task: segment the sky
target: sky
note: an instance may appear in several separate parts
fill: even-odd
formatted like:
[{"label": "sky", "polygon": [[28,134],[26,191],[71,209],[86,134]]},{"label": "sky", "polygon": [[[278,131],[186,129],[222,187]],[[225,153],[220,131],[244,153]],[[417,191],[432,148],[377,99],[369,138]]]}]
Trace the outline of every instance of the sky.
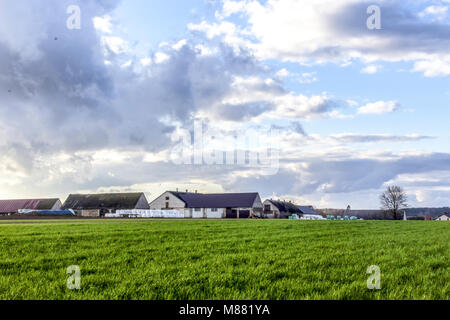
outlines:
[{"label": "sky", "polygon": [[387,0],[264,0],[35,0],[0,1],[0,199],[55,197],[65,200],[70,193],[145,192],[150,201],[167,190],[186,190],[202,192],[259,192],[262,198],[277,198],[322,208],[378,209],[379,195],[389,185],[404,187],[411,207],[450,207],[450,0],[391,1]]}]

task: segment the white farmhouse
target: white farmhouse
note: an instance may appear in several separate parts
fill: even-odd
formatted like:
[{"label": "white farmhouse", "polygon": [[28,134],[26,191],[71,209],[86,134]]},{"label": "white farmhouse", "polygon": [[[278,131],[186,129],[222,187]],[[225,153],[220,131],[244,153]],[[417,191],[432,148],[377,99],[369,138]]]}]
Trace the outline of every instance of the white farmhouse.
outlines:
[{"label": "white farmhouse", "polygon": [[450,221],[450,214],[446,213],[436,219],[438,221]]},{"label": "white farmhouse", "polygon": [[177,210],[183,213],[185,218],[195,218],[200,219],[204,218],[219,219],[225,218],[236,219],[240,219],[254,217],[261,217],[263,208],[261,199],[258,193],[238,193],[216,194],[207,194],[184,192],[167,191],[150,203],[150,210]]}]

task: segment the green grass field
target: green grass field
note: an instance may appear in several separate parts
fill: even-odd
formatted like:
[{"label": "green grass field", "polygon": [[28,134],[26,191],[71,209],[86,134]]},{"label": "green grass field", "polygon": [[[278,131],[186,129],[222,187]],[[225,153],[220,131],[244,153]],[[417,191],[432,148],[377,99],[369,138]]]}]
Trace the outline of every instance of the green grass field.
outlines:
[{"label": "green grass field", "polygon": [[[78,221],[0,222],[0,299],[200,299],[436,299],[449,299],[450,224],[445,222],[424,221],[410,222],[377,222],[373,221],[343,222],[317,222],[278,220],[218,221],[138,220],[114,221],[108,220]],[[65,270],[71,265],[79,265],[81,269],[81,290],[69,290],[66,286],[68,275]],[[372,291],[367,289],[367,267],[377,265],[381,270],[381,290]]]}]

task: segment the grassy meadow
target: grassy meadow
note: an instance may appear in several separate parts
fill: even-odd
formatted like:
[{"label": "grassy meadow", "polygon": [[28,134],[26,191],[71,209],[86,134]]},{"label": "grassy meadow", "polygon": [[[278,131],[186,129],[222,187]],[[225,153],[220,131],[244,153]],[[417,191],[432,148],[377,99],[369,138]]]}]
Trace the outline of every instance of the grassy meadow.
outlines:
[{"label": "grassy meadow", "polygon": [[[334,299],[450,299],[450,246],[450,224],[446,222],[422,221],[361,221],[349,222],[278,220],[122,220],[74,220],[46,221],[0,221],[0,299],[137,299],[141,300],[216,299]],[[67,275],[66,268],[77,264],[81,269],[81,290],[70,290],[66,287]],[[381,290],[367,290],[367,267],[377,265],[381,270]]]}]

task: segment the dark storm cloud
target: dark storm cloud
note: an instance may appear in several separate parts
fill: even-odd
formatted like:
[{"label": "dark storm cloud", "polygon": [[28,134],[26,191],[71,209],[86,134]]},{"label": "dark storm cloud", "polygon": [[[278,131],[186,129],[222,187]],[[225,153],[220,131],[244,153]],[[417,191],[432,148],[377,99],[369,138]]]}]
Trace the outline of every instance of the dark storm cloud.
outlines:
[{"label": "dark storm cloud", "polygon": [[[0,40],[0,87],[5,89],[0,92],[0,118],[4,124],[2,147],[20,152],[52,152],[62,150],[89,149],[107,143],[106,124],[115,119],[114,110],[109,109],[105,103],[110,99],[114,91],[114,84],[103,62],[101,47],[91,21],[94,16],[105,13],[114,8],[118,1],[102,1],[98,2],[86,1],[17,1],[1,5],[2,12],[10,18],[0,22],[1,35]],[[79,5],[81,9],[81,30],[69,30],[65,24],[69,16],[66,11],[69,5]],[[33,49],[33,51],[24,50],[24,44]]]},{"label": "dark storm cloud", "polygon": [[[122,148],[139,145],[150,151],[162,150],[170,144],[169,136],[175,126],[159,122],[162,117],[184,123],[191,120],[196,111],[210,108],[229,92],[235,75],[244,76],[260,74],[264,71],[245,50],[238,53],[224,45],[219,46],[217,54],[204,56],[194,47],[195,41],[179,50],[169,49],[165,50],[170,57],[168,61],[152,65],[140,75],[129,68],[122,68],[116,65],[106,66],[100,37],[93,26],[92,17],[105,15],[117,6],[118,1],[36,1],[24,3],[19,2],[0,5],[4,17],[17,16],[0,21],[0,88],[0,120],[5,124],[2,128],[2,147],[20,152],[27,150],[34,153],[43,152],[94,150],[101,148]],[[69,5],[79,5],[81,9],[81,30],[71,30],[66,27],[67,14],[66,10]],[[224,116],[239,121],[249,116],[256,115],[264,110],[259,107],[247,107],[234,112],[224,112]],[[14,30],[14,37],[7,34]],[[30,52],[23,48],[34,48]],[[130,58],[135,60],[130,52]]]},{"label": "dark storm cloud", "polygon": [[[402,54],[420,53],[435,54],[446,54],[450,48],[450,26],[447,22],[425,20],[418,16],[416,6],[414,14],[407,2],[399,1],[389,1],[364,1],[347,5],[324,20],[335,33],[344,38],[350,38],[375,37],[382,41],[382,44],[379,42],[371,44],[362,42],[350,50],[359,50],[363,54],[373,54],[380,55],[381,58],[388,58],[394,56],[397,58],[402,58]],[[369,16],[366,11],[369,5],[375,5],[379,5],[381,12],[381,22],[382,28],[379,30],[371,30],[367,28],[367,20]],[[339,57],[344,53],[340,47],[330,47],[328,48],[320,48],[321,52],[314,53],[320,56],[334,58]]]}]

